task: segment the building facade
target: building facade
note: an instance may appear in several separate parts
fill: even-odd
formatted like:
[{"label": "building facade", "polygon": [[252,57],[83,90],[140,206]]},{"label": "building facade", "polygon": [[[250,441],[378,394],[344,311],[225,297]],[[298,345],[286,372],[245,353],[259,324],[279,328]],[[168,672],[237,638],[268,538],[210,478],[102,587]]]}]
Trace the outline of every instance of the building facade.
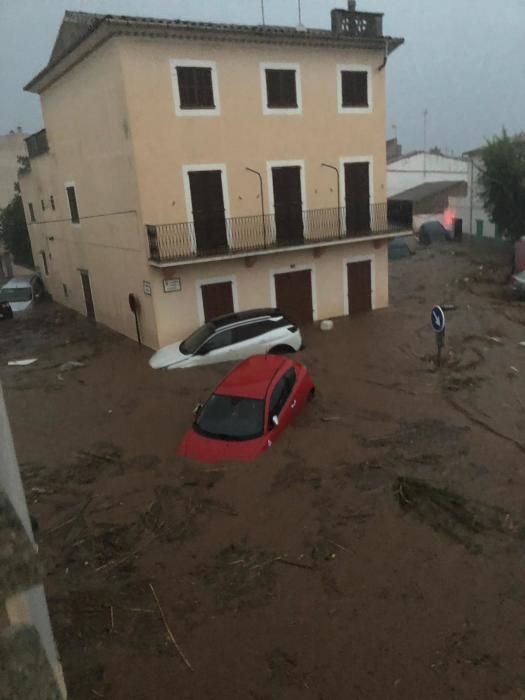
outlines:
[{"label": "building facade", "polygon": [[388,303],[387,239],[395,234],[387,220],[385,130],[385,69],[389,55],[403,40],[382,36],[382,15],[334,9],[331,30],[305,30],[283,27],[224,25],[66,13],[48,66],[25,87],[40,95],[46,129],[28,143],[32,168],[20,181],[35,259],[54,298],[134,338],[135,321],[128,304],[129,293],[137,299],[143,342],[154,348],[181,338],[209,317],[236,310],[279,304],[298,324],[384,306]]},{"label": "building facade", "polygon": [[464,155],[467,160],[469,189],[465,196],[450,197],[450,207],[454,210],[456,218],[461,222],[462,231],[477,238],[492,238],[498,240],[503,239],[503,231],[490,218],[484,206],[478,181],[482,165],[482,147],[465,153]]},{"label": "building facade", "polygon": [[461,181],[468,182],[469,164],[467,159],[448,156],[441,154],[420,151],[389,159],[387,167],[388,191],[388,198],[426,183],[448,181]]},{"label": "building facade", "polygon": [[18,156],[27,156],[26,144],[24,140],[27,135],[23,133],[22,129],[18,126],[17,130],[4,135],[0,135],[0,210],[6,207],[12,199],[15,193],[14,186],[18,179],[18,170],[20,166],[17,160]]}]

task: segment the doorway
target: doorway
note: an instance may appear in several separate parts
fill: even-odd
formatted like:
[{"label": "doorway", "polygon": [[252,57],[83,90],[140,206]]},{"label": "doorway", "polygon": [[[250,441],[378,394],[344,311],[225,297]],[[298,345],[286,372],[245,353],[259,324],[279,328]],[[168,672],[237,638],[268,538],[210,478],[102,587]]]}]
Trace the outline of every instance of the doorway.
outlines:
[{"label": "doorway", "polygon": [[350,316],[372,310],[372,296],[371,261],[366,260],[347,264],[347,283],[348,305],[348,312]]},{"label": "doorway", "polygon": [[222,181],[222,170],[199,170],[188,172],[192,212],[197,252],[203,254],[222,252],[226,252],[228,248],[225,214],[225,208]]},{"label": "doorway", "polygon": [[87,270],[81,270],[80,273],[81,277],[84,296],[87,317],[92,320],[96,320],[95,312],[89,274]]},{"label": "doorway", "polygon": [[303,241],[303,210],[301,176],[301,166],[283,166],[281,167],[272,167],[272,178],[276,233],[276,245],[292,245]]},{"label": "doorway", "polygon": [[365,233],[370,231],[370,164],[367,162],[356,162],[354,163],[344,163],[344,170],[345,201],[346,215],[346,228],[348,234]]},{"label": "doorway", "polygon": [[276,305],[285,316],[292,322],[298,325],[310,323],[313,321],[312,271],[308,270],[292,271],[274,275]]},{"label": "doorway", "polygon": [[479,239],[483,238],[484,232],[484,221],[482,220],[476,220],[476,238]]},{"label": "doorway", "polygon": [[234,312],[233,286],[231,281],[217,282],[218,283],[203,284],[200,288],[201,292],[204,321],[207,322],[216,317]]}]

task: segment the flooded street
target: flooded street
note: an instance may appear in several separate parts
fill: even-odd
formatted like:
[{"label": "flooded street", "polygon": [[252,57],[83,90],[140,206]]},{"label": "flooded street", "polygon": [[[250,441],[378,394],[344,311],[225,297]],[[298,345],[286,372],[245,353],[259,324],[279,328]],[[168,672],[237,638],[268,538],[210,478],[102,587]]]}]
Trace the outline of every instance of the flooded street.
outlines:
[{"label": "flooded street", "polygon": [[[350,319],[335,319],[334,330],[304,329],[306,349],[297,355],[308,367],[317,386],[317,398],[265,456],[253,464],[226,464],[213,468],[179,460],[175,451],[198,400],[204,400],[229,367],[214,366],[163,373],[148,368],[149,351],[56,305],[42,305],[33,317],[0,323],[0,371],[31,512],[39,524],[37,538],[47,571],[46,592],[70,695],[74,699],[149,700],[189,699],[319,700],[524,698],[525,578],[525,347],[525,304],[511,301],[502,285],[511,269],[505,248],[467,244],[434,246],[390,264],[391,308]],[[443,366],[437,370],[429,313],[433,304],[449,304]],[[27,367],[8,367],[7,361],[34,357],[39,361]]]}]

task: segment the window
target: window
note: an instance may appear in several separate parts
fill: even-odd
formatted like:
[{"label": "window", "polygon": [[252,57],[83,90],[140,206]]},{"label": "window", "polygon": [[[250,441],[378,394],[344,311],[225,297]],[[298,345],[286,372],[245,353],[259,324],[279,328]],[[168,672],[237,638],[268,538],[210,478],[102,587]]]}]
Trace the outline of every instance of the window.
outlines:
[{"label": "window", "polygon": [[239,441],[253,439],[262,435],[264,427],[264,400],[213,394],[202,409],[194,424],[195,429],[201,434],[217,439]]},{"label": "window", "polygon": [[45,211],[45,205],[44,200],[41,200],[41,205],[42,211]]},{"label": "window", "polygon": [[302,104],[300,74],[300,68],[298,64],[276,64],[269,63],[261,65],[262,96],[263,104],[263,114],[300,114],[302,110]]},{"label": "window", "polygon": [[49,273],[46,254],[44,251],[41,251],[42,260],[45,274],[48,275]]},{"label": "window", "polygon": [[279,414],[283,408],[287,400],[291,393],[296,380],[296,374],[294,369],[290,369],[281,379],[273,390],[270,401],[269,412],[269,420],[271,421],[272,417]]},{"label": "window", "polygon": [[256,337],[275,329],[278,325],[278,323],[267,320],[263,320],[259,321],[252,321],[236,327],[233,330],[233,342],[236,343],[245,341]]},{"label": "window", "polygon": [[35,222],[36,221],[34,211],[33,205],[30,201],[28,204],[28,207],[30,219],[31,222]]},{"label": "window", "polygon": [[182,116],[219,115],[219,98],[216,71],[216,66],[214,62],[189,59],[187,60],[171,60],[172,83],[176,114]]},{"label": "window", "polygon": [[233,342],[233,332],[230,328],[229,330],[220,331],[209,340],[203,347],[199,352],[199,354],[203,354],[212,351],[216,350],[221,349],[232,344]]},{"label": "window", "polygon": [[69,205],[71,217],[71,221],[78,224],[80,221],[75,189],[75,185],[67,185],[66,189]]},{"label": "window", "polygon": [[215,108],[211,73],[211,68],[193,67],[185,67],[179,66],[177,69],[177,76],[179,89],[180,105],[181,109]]},{"label": "window", "polygon": [[55,210],[55,203],[53,195],[50,195],[50,202],[51,208],[54,212]]},{"label": "window", "polygon": [[267,106],[270,108],[297,108],[296,82],[295,70],[266,69]]},{"label": "window", "polygon": [[339,112],[348,112],[367,113],[371,111],[372,107],[371,93],[370,70],[367,66],[338,66],[337,78],[338,82],[338,106]]}]

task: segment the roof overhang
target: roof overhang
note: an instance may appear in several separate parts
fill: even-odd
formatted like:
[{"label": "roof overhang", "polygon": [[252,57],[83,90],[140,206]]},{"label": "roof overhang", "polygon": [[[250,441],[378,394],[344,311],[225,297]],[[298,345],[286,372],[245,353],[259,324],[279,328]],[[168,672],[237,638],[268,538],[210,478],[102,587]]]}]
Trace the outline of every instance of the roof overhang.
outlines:
[{"label": "roof overhang", "polygon": [[404,39],[391,37],[354,37],[347,34],[317,29],[298,30],[294,28],[253,25],[229,25],[183,22],[168,20],[101,15],[85,35],[80,38],[66,53],[47,66],[25,85],[24,91],[40,94],[85,57],[111,38],[117,36],[127,36],[230,43],[243,43],[266,45],[319,47],[326,48],[376,50],[388,55],[404,43]]}]

